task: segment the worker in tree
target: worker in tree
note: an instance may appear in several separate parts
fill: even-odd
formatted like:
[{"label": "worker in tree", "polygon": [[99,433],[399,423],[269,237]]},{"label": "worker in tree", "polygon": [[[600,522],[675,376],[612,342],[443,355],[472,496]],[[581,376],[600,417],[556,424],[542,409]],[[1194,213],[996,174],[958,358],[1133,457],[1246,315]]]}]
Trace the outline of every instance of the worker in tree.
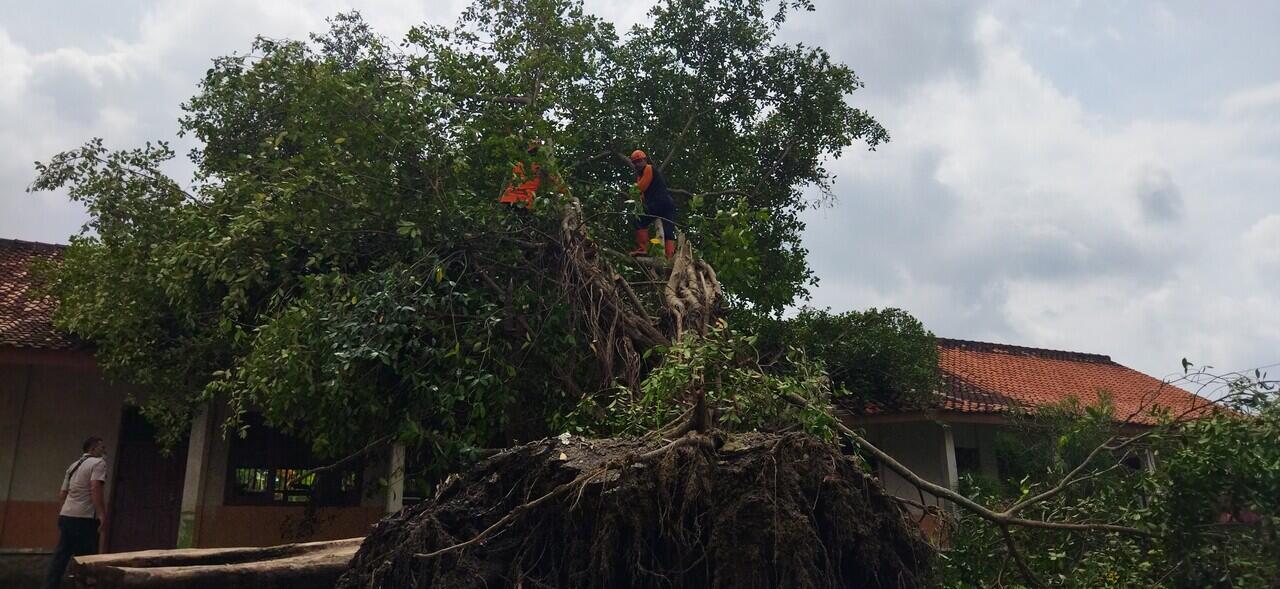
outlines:
[{"label": "worker in tree", "polygon": [[[557,191],[563,192],[563,186],[558,180],[553,178],[536,162],[531,162],[532,178],[525,170],[524,162],[516,162],[513,166],[510,180],[499,199],[499,203],[503,203],[519,211],[527,211],[532,209],[536,193],[544,181],[553,182]],[[542,145],[542,141],[535,141],[530,143],[526,150],[529,156],[535,156]]]},{"label": "worker in tree", "polygon": [[635,236],[637,248],[630,253],[637,256],[646,254],[650,242],[649,229],[656,219],[660,222],[665,241],[664,249],[667,259],[674,256],[676,243],[675,226],[675,205],[663,177],[646,153],[636,149],[631,155],[630,160],[637,176],[636,186],[642,197],[644,209],[644,215],[639,216],[635,222],[636,231]]}]

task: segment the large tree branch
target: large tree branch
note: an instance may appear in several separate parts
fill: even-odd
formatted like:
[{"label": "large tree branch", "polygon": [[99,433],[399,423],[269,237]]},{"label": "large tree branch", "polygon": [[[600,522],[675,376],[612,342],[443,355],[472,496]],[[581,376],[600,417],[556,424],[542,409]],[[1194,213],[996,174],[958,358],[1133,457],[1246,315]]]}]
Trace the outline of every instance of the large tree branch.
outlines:
[{"label": "large tree branch", "polygon": [[[999,526],[1015,526],[1064,531],[1085,531],[1119,533],[1151,537],[1156,537],[1154,533],[1137,528],[1110,524],[1057,522],[1021,518],[1009,513],[992,510],[951,489],[924,479],[867,440],[843,423],[837,420],[835,424],[836,429],[848,437],[864,450],[870,453],[880,462],[914,486],[936,497],[947,500],[987,521]],[[785,399],[802,408],[810,407],[812,403],[795,393],[786,393]]]},{"label": "large tree branch", "polygon": [[291,487],[298,481],[309,476],[323,473],[343,468],[353,463],[367,455],[378,448],[390,442],[395,438],[395,434],[389,434],[374,440],[358,451],[327,465],[307,470],[293,477],[286,482],[286,488]]},{"label": "large tree branch", "polygon": [[[1125,439],[1119,444],[1115,446],[1110,445],[1118,439],[1113,437],[1095,447],[1085,459],[1064,477],[1052,488],[1017,503],[1005,510],[1005,515],[1013,515],[1028,506],[1042,502],[1060,493],[1073,484],[1098,476],[1101,473],[1094,473],[1083,477],[1079,476],[1091,462],[1104,450],[1113,451],[1122,449],[1147,436],[1152,432],[1148,431],[1136,436]],[[1114,466],[1105,470],[1110,471]]]},{"label": "large tree branch", "polygon": [[658,167],[659,173],[664,172],[667,166],[677,152],[687,133],[691,125],[694,121],[703,111],[693,110],[689,115],[681,130],[674,140],[666,156]]},{"label": "large tree branch", "polygon": [[683,189],[669,188],[669,192],[691,198],[697,196],[704,197],[727,196],[738,196],[746,198],[753,198],[755,194],[740,190],[725,190],[701,192],[695,192]]},{"label": "large tree branch", "polygon": [[1025,560],[1018,547],[1017,543],[1012,536],[1008,525],[1000,526],[1001,534],[1005,542],[1008,549],[1008,553],[1015,562],[1028,584],[1033,587],[1044,587],[1044,585],[1034,573]]}]

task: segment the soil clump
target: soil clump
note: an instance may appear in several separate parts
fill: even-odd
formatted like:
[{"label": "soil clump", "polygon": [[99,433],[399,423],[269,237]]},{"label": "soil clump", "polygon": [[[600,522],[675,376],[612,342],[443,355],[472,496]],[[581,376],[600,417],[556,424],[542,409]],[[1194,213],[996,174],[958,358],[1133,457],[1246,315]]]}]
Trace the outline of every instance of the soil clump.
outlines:
[{"label": "soil clump", "polygon": [[446,481],[431,500],[409,507],[377,524],[336,586],[341,589],[493,587],[786,588],[825,587],[909,589],[928,586],[933,551],[897,502],[886,495],[876,481],[830,445],[804,434],[745,434],[725,438],[689,433],[674,441],[591,439],[565,435],[511,448]]}]

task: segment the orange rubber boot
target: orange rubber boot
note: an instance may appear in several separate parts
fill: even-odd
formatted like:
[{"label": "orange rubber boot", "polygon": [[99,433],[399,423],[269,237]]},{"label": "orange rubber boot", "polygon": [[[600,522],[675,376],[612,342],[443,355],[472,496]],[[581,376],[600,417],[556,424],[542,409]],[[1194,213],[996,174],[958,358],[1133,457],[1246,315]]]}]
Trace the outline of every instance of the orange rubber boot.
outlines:
[{"label": "orange rubber boot", "polygon": [[648,228],[636,229],[635,237],[637,248],[628,253],[634,256],[642,256],[647,255],[649,242],[649,232]]},{"label": "orange rubber boot", "polygon": [[674,257],[676,250],[676,241],[672,240],[666,240],[664,245],[665,255],[668,260]]}]

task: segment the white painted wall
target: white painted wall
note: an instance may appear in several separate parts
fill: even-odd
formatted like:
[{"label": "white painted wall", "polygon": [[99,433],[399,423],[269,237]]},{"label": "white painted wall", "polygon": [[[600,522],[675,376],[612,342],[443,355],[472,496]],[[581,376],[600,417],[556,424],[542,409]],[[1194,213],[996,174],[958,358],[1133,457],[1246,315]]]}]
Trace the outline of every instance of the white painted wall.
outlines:
[{"label": "white painted wall", "polygon": [[56,501],[64,470],[80,456],[83,440],[93,434],[107,441],[109,474],[112,470],[125,393],[107,385],[96,370],[76,367],[0,364],[0,430],[0,500],[33,501]]},{"label": "white painted wall", "polygon": [[83,362],[72,365],[46,365],[21,362],[0,362],[0,548],[50,548],[57,542],[56,519],[59,508],[58,493],[66,468],[80,456],[83,440],[93,434],[107,441],[108,478],[107,493],[110,501],[124,391],[105,383],[96,369]]},{"label": "white painted wall", "polygon": [[[998,426],[990,424],[962,423],[945,423],[923,420],[916,422],[861,425],[871,442],[920,476],[932,482],[954,489],[957,475],[953,448],[976,448],[979,452],[980,473],[994,478],[998,475],[994,439]],[[886,491],[896,496],[920,501],[921,493],[903,478],[881,465],[878,474]],[[929,494],[924,494],[925,504],[941,505],[941,501]]]},{"label": "white painted wall", "polygon": [[[868,440],[923,478],[942,485],[949,485],[948,460],[945,450],[945,432],[938,423],[916,422],[864,426]],[[881,465],[879,474],[882,484],[886,491],[896,496],[919,501],[922,497],[915,487],[895,473]],[[936,497],[925,493],[924,498],[926,504],[940,505]]]}]

